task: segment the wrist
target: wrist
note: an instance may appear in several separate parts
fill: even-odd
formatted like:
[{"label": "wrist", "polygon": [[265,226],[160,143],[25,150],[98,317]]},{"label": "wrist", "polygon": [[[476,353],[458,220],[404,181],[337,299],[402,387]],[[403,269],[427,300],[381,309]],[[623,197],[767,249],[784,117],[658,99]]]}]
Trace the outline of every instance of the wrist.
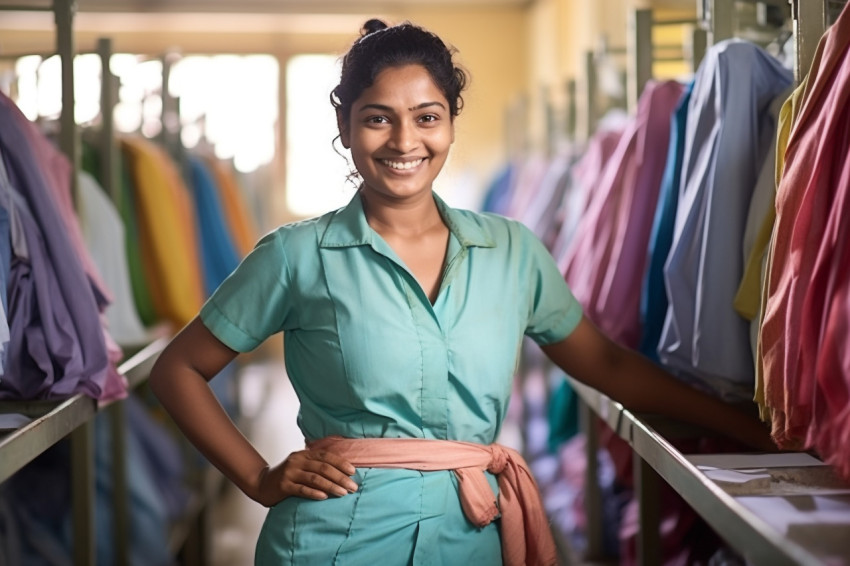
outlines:
[{"label": "wrist", "polygon": [[266,507],[271,506],[266,501],[264,485],[268,477],[270,466],[267,464],[254,474],[252,479],[242,490],[248,497]]}]

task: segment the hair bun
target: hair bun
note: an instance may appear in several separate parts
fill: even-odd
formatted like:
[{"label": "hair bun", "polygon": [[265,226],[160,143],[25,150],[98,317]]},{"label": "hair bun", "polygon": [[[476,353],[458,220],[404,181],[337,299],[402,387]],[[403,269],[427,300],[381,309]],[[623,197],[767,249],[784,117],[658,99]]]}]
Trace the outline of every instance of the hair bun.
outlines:
[{"label": "hair bun", "polygon": [[369,20],[363,25],[361,38],[371,34],[384,29],[388,27],[386,23],[379,19],[374,18]]}]

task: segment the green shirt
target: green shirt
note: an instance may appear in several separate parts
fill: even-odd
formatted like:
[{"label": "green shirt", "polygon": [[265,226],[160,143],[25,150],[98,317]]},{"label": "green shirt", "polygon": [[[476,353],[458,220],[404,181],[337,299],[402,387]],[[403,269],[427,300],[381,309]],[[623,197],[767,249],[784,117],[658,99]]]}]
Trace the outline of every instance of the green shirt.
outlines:
[{"label": "green shirt", "polygon": [[[298,423],[307,440],[336,434],[346,437],[411,437],[461,440],[488,444],[496,441],[507,410],[523,334],[544,345],[564,339],[577,325],[583,313],[545,247],[523,224],[499,216],[452,209],[434,194],[438,209],[450,231],[446,266],[437,299],[433,306],[412,274],[385,241],[367,224],[359,192],[346,207],[318,218],[283,226],[264,237],[234,272],[207,301],[201,312],[203,322],[221,341],[236,351],[249,351],[277,332],[283,332],[286,369],[301,403]],[[298,521],[299,542],[290,540],[279,548],[294,545],[309,553],[309,528],[298,505],[326,505],[316,516],[326,523],[336,513],[354,513],[355,499],[359,514],[369,502],[386,511],[387,528],[417,547],[433,548],[446,525],[429,533],[426,518],[461,513],[458,498],[433,495],[452,490],[453,475],[445,472],[420,473],[407,470],[372,470],[369,491],[363,477],[354,477],[362,487],[356,494],[320,502],[289,498],[282,503],[288,518],[276,517],[275,521]],[[357,521],[340,520],[339,540],[328,536],[328,524],[316,529],[324,554],[306,560],[321,565],[327,557],[340,556],[364,545],[356,540]],[[381,521],[370,518],[370,539]],[[440,484],[424,491],[424,481]],[[435,500],[443,501],[436,510],[428,508]],[[328,514],[331,504],[344,507]]]}]

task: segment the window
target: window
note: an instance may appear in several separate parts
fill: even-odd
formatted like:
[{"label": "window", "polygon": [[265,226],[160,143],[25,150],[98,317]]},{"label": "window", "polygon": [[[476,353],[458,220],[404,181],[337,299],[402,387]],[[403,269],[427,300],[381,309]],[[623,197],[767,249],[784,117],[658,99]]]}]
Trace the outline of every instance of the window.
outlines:
[{"label": "window", "polygon": [[288,62],[286,70],[286,113],[286,168],[287,206],[291,213],[304,217],[314,216],[333,210],[347,204],[354,192],[355,186],[346,178],[353,167],[349,153],[343,149],[338,140],[331,144],[338,134],[335,111],[329,100],[330,92],[339,81],[340,65],[336,55],[296,55]]}]

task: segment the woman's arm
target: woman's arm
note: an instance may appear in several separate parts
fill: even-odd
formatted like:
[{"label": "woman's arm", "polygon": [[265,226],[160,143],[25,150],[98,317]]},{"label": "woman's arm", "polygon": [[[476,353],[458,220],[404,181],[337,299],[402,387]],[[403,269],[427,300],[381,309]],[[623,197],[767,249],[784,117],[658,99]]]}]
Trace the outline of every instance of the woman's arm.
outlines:
[{"label": "woman's arm", "polygon": [[271,467],[233,423],[209,387],[208,382],[236,357],[237,353],[218,340],[206,327],[199,318],[195,318],[171,342],[160,355],[151,372],[150,385],[154,393],[181,430],[197,449],[229,479],[247,495],[263,505],[270,506],[292,494],[321,500],[330,495],[341,495],[357,488],[349,477],[355,470],[349,463],[332,454],[303,451],[293,453],[282,463]]},{"label": "woman's arm", "polygon": [[569,375],[609,396],[631,411],[657,414],[710,429],[758,449],[772,451],[777,449],[769,436],[769,429],[754,416],[748,414],[727,403],[699,391],[675,378],[637,352],[620,346],[608,338],[584,316],[576,329],[562,341],[542,347],[546,355]]}]

